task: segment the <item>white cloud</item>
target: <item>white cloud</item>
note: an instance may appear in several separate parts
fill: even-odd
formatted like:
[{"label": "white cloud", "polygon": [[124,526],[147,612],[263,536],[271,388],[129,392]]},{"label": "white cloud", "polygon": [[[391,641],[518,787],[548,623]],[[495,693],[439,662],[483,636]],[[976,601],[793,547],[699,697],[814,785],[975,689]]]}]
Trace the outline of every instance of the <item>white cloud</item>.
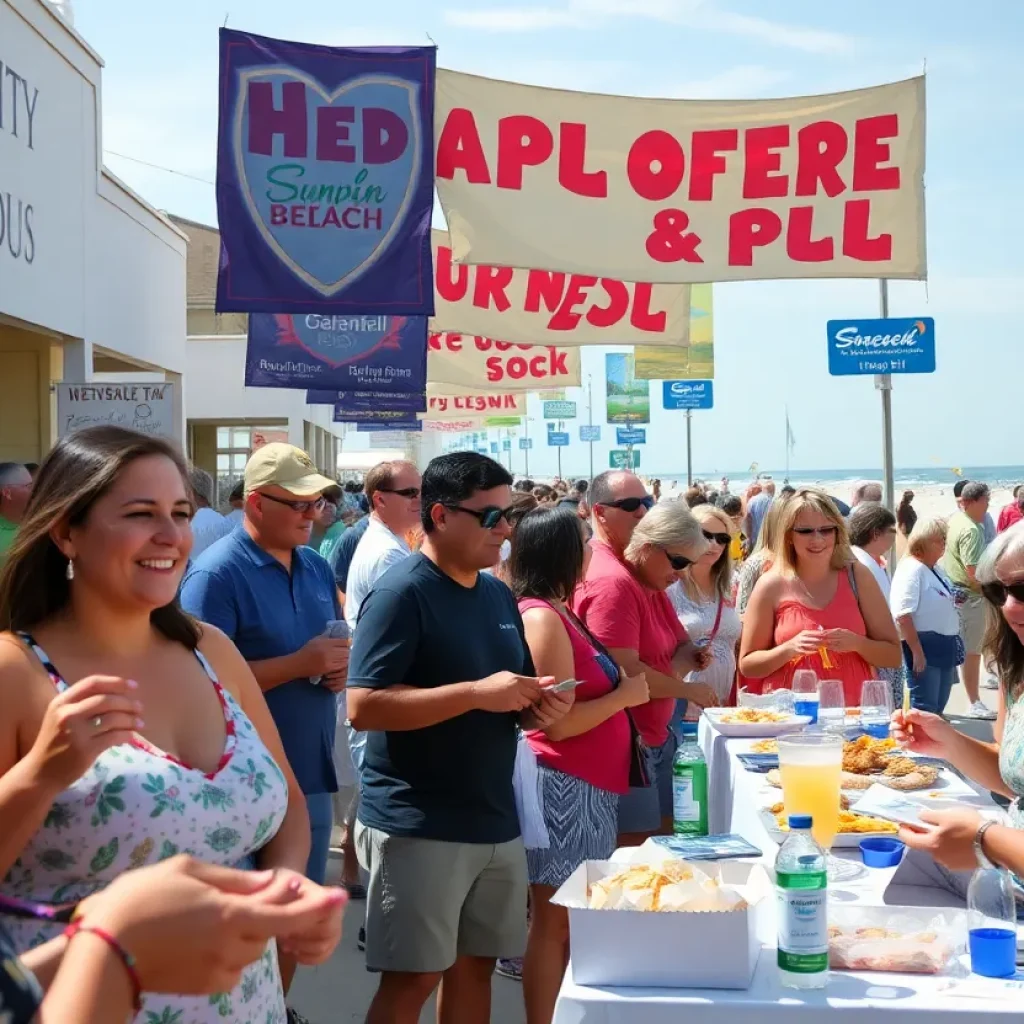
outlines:
[{"label": "white cloud", "polygon": [[854,48],[854,39],[845,34],[776,22],[758,17],[710,8],[702,8],[694,20],[694,27],[754,38],[769,44],[815,54],[832,55],[849,54]]},{"label": "white cloud", "polygon": [[759,98],[777,86],[791,78],[790,72],[758,65],[738,65],[713,75],[674,85],[666,95],[670,97],[693,99],[736,99]]}]

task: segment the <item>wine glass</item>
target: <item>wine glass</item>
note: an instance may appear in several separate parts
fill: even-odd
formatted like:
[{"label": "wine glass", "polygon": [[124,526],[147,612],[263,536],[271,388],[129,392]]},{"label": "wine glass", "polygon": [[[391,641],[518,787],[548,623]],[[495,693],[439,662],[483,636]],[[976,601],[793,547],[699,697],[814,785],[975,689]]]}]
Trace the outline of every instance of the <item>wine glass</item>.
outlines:
[{"label": "wine glass", "polygon": [[893,710],[891,687],[887,681],[870,679],[863,682],[861,692],[861,712],[860,723],[862,730],[870,736],[877,739],[887,739],[889,735],[889,728]]},{"label": "wine glass", "polygon": [[824,732],[845,735],[845,695],[842,680],[826,679],[818,682],[819,707],[818,716],[818,722]]},{"label": "wine glass", "polygon": [[809,716],[811,724],[816,724],[819,710],[817,676],[813,670],[802,669],[794,672],[792,686],[795,714]]}]

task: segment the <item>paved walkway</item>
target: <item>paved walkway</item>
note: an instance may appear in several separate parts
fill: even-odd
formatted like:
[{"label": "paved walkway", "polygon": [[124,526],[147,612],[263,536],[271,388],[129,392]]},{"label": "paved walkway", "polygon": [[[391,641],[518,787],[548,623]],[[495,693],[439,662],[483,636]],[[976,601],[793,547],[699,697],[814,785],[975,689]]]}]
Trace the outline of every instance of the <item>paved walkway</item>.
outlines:
[{"label": "paved walkway", "polygon": [[[362,1024],[376,987],[376,976],[366,972],[362,954],[356,949],[356,938],[363,912],[363,902],[351,903],[347,912],[343,939],[331,960],[318,968],[300,968],[293,989],[291,1004],[314,1024]],[[493,985],[492,1024],[525,1024],[521,984],[496,976]],[[954,687],[948,710],[949,716],[961,731],[990,741],[992,737],[991,723],[961,718],[968,705],[960,684]],[[435,1024],[434,1007],[432,1001],[421,1016],[421,1024]],[[991,707],[995,706],[995,691],[982,689],[982,698]],[[337,877],[341,861],[333,858],[331,866]]]}]

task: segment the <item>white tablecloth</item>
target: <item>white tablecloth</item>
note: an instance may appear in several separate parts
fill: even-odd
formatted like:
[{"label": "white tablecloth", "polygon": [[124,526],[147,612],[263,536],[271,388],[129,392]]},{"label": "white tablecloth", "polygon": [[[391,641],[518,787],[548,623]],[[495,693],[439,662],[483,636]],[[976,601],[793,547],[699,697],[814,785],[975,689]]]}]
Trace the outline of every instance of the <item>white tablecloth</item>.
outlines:
[{"label": "white tablecloth", "polygon": [[[937,1016],[956,1024],[991,1024],[993,1015],[1024,1019],[1024,989],[1007,999],[997,981],[989,983],[996,998],[982,1000],[955,996],[963,978],[859,972],[833,972],[826,989],[807,991],[791,990],[780,985],[775,960],[774,914],[764,914],[763,949],[749,990],[716,990],[583,987],[572,982],[571,966],[562,985],[553,1024],[677,1024],[681,1021],[705,1024],[770,1024],[795,1021],[819,1024],[825,1011],[851,1019],[869,1010],[888,1015],[900,1012],[899,1023],[930,1020]],[[763,851],[763,861],[772,865],[778,849],[759,816],[766,781],[763,775],[747,772],[734,755],[749,749],[750,741],[728,740],[701,724],[700,742],[709,765],[710,831],[739,833]],[[946,881],[929,859],[907,857],[898,869],[866,869],[850,882],[830,883],[830,895],[846,904],[949,907],[962,907],[964,901],[942,884]],[[859,851],[835,851],[859,863]]]}]

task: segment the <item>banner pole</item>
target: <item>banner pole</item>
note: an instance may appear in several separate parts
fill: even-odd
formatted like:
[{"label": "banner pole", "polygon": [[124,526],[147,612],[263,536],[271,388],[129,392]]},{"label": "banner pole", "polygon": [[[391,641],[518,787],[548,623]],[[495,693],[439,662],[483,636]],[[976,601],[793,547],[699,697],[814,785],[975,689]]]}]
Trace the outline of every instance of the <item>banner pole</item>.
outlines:
[{"label": "banner pole", "polygon": [[[529,446],[524,448],[524,463],[525,467],[524,476],[529,480]],[[524,437],[529,440],[529,429],[528,425],[529,421],[529,415],[524,416]]]},{"label": "banner pole", "polygon": [[592,390],[592,374],[588,374],[587,381],[588,403],[588,424],[591,428],[590,432],[589,451],[589,466],[590,486],[592,486],[594,477],[594,445],[592,433],[593,421]]},{"label": "banner pole", "polygon": [[[891,512],[895,509],[894,493],[895,489],[894,480],[892,416],[892,374],[880,374],[875,377],[876,388],[881,392],[882,406],[884,504]],[[880,315],[882,319],[887,319],[889,315],[888,279],[879,279],[880,299]]]},{"label": "banner pole", "polygon": [[687,483],[688,487],[692,487],[692,459],[691,428],[692,410],[686,409],[686,436],[687,458]]}]

